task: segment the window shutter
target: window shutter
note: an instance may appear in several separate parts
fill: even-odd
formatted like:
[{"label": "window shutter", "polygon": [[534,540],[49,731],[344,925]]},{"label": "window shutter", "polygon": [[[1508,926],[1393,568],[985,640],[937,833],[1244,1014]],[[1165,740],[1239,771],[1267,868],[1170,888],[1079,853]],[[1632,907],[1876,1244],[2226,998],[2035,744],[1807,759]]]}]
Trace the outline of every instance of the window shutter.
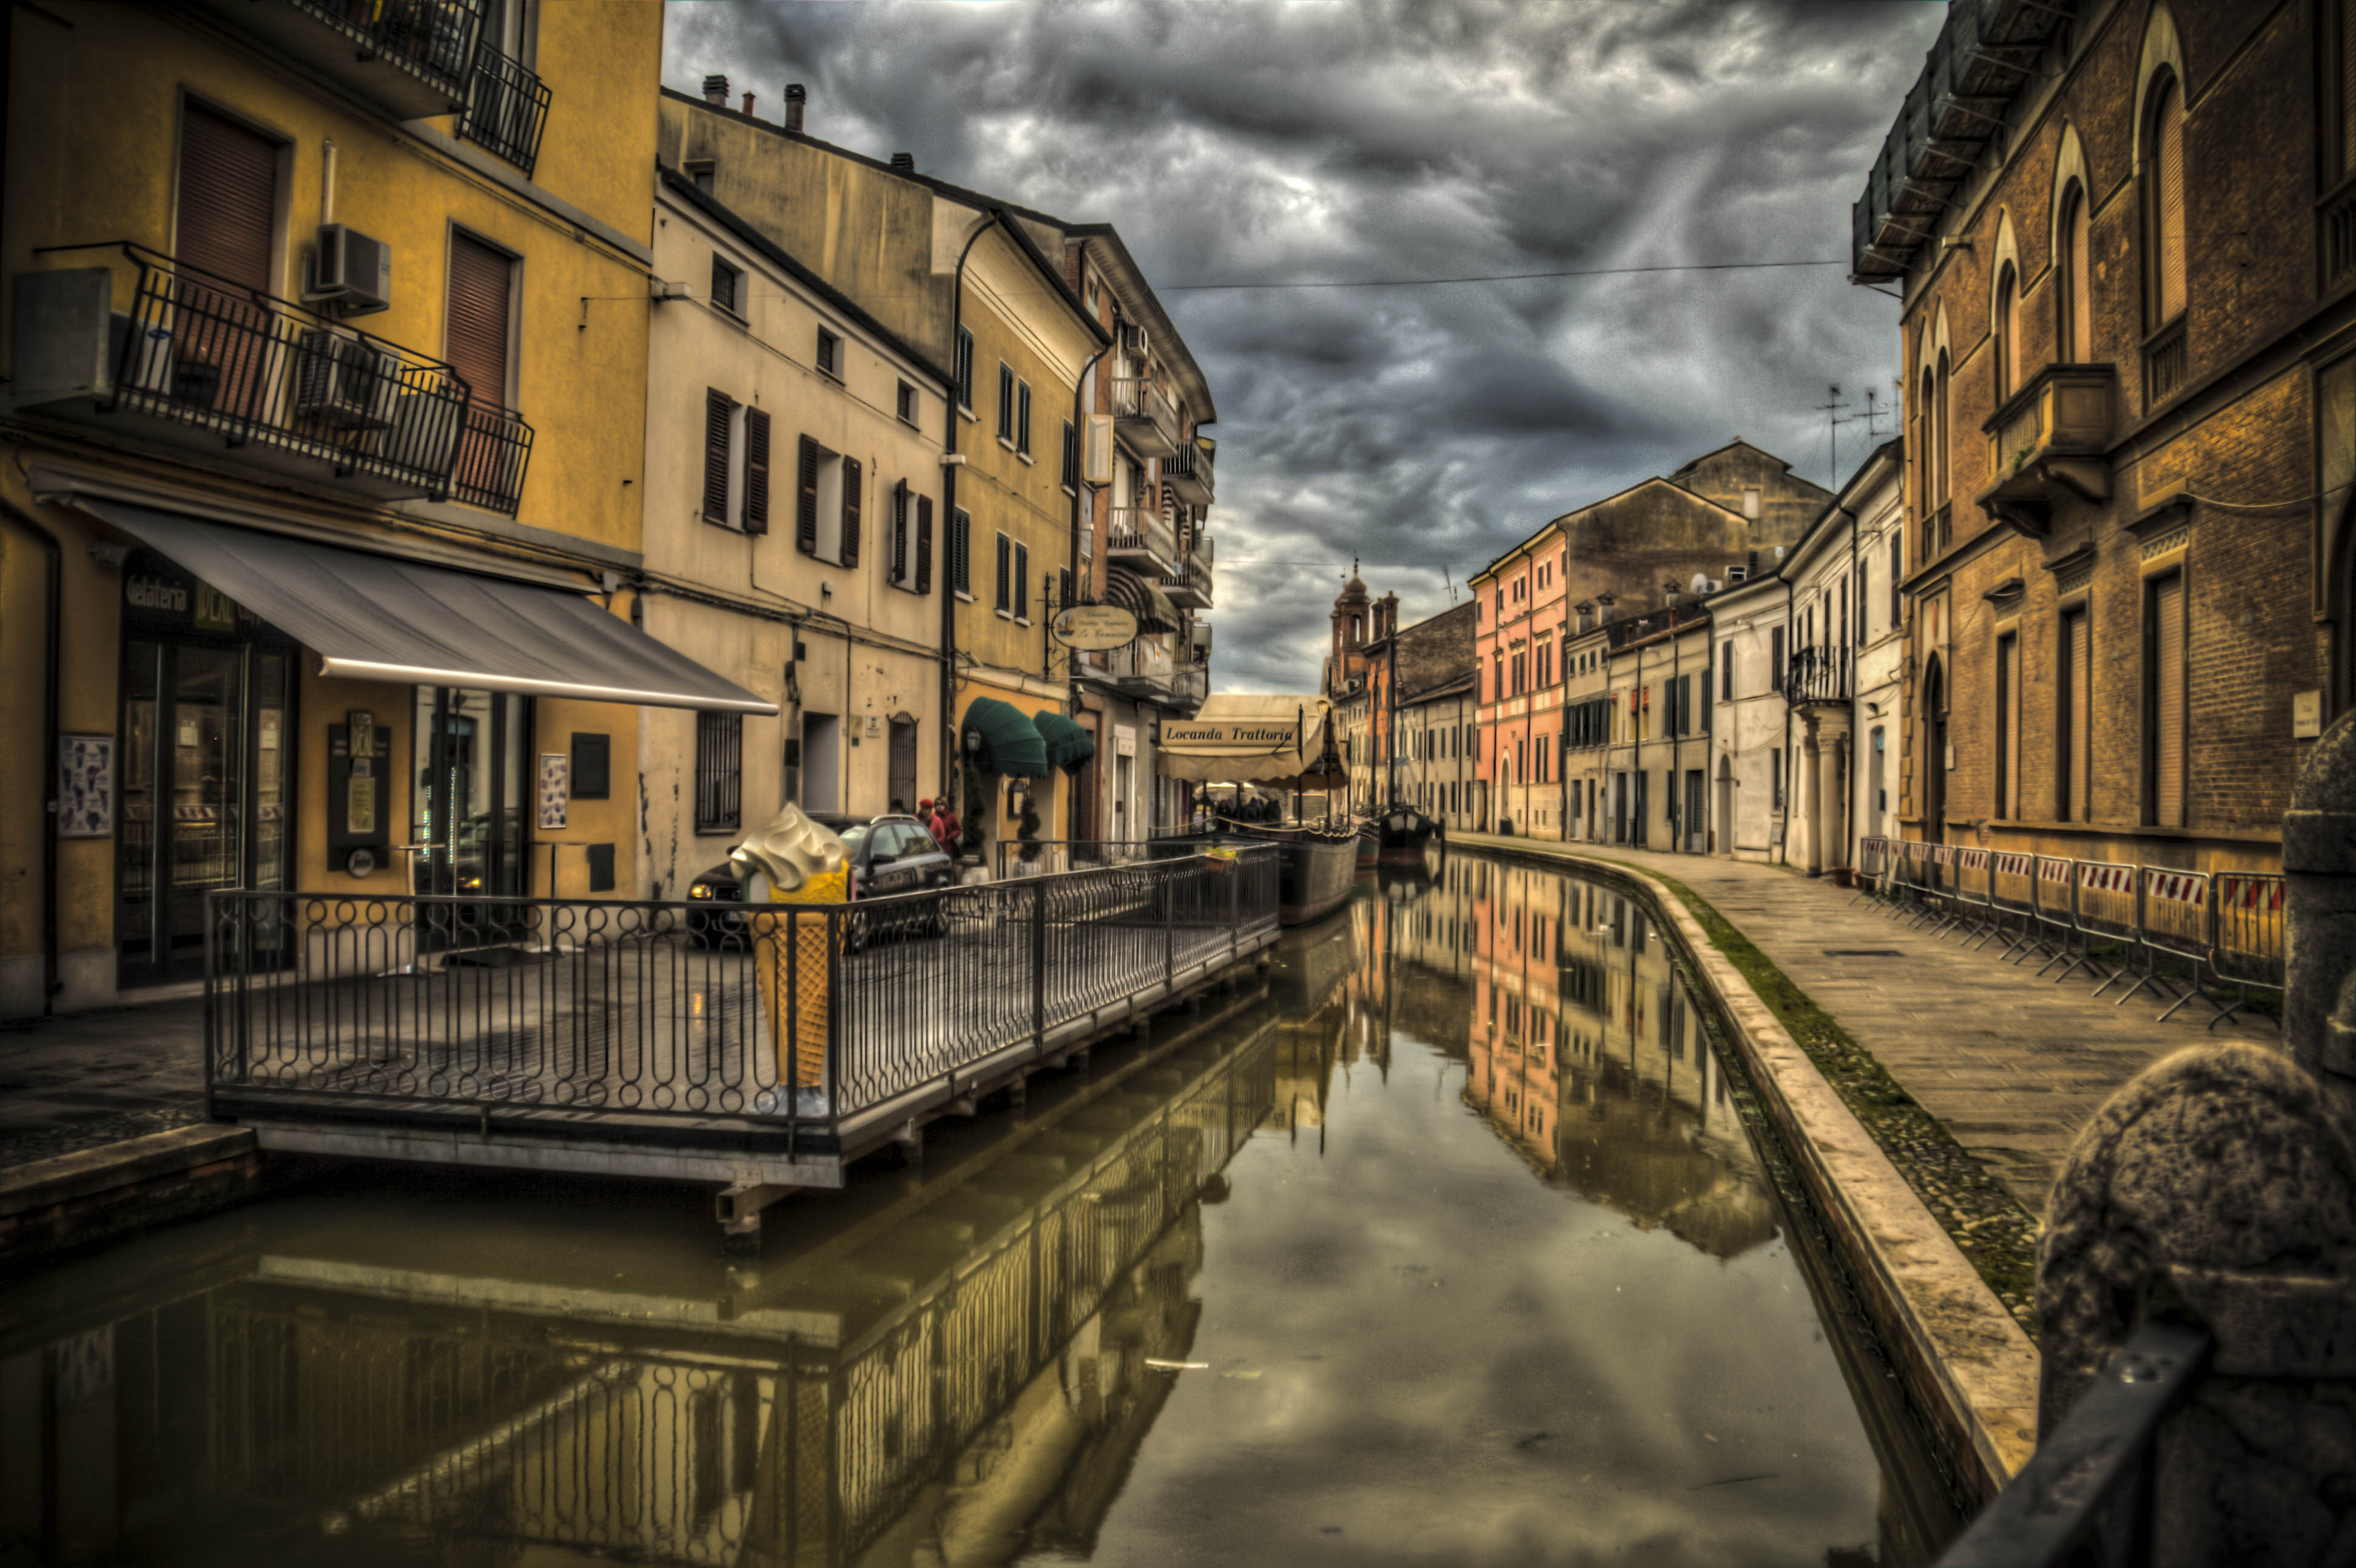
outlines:
[{"label": "window shutter", "polygon": [[893,495],[891,530],[887,549],[887,579],[896,585],[905,585],[910,575],[909,545],[909,490],[905,479],[895,485]]},{"label": "window shutter", "polygon": [[732,400],[723,392],[709,388],[707,393],[702,515],[707,521],[726,525],[728,521],[728,498],[730,458],[730,428]]},{"label": "window shutter", "polygon": [[815,555],[818,539],[818,489],[819,447],[813,438],[806,435],[800,437],[798,452],[798,526],[797,548],[804,553]]},{"label": "window shutter", "polygon": [[[265,294],[270,288],[278,147],[273,142],[192,102],[183,112],[179,179],[177,254],[180,261],[216,275],[223,283]],[[191,280],[204,287],[217,286],[210,279]]]},{"label": "window shutter", "polygon": [[1027,454],[1031,449],[1031,430],[1032,392],[1025,382],[1018,387],[1016,443],[1018,450]]},{"label": "window shutter", "polygon": [[2184,811],[2183,786],[2186,718],[2184,581],[2179,574],[2153,585],[2150,609],[2155,622],[2150,644],[2155,666],[2152,675],[2153,756],[2153,799],[2157,826],[2182,826]]},{"label": "window shutter", "polygon": [[996,559],[995,609],[1005,611],[1011,609],[1011,582],[1010,539],[1001,532],[996,535]]},{"label": "window shutter", "polygon": [[445,357],[468,385],[476,407],[504,408],[508,396],[509,315],[512,268],[509,257],[463,233],[451,233]]},{"label": "window shutter", "polygon": [[1779,627],[1771,628],[1771,691],[1780,693],[1783,690],[1784,644],[1784,628]]},{"label": "window shutter", "polygon": [[949,523],[951,534],[951,563],[954,588],[959,592],[971,595],[970,558],[970,516],[959,508],[950,514]]},{"label": "window shutter", "polygon": [[2063,693],[2067,704],[2065,818],[2079,822],[2091,821],[2091,676],[2090,615],[2082,608],[2070,617],[2065,634],[2065,656],[2068,663]]},{"label": "window shutter", "polygon": [[2184,309],[2186,297],[2186,225],[2183,145],[2183,97],[2181,84],[2171,81],[2163,90],[2163,98],[2154,116],[2152,139],[2155,216],[2156,327],[2172,320]]},{"label": "window shutter", "polygon": [[1028,585],[1028,552],[1027,545],[1018,543],[1013,546],[1013,612],[1017,618],[1027,618],[1029,615]]},{"label": "window shutter", "polygon": [[770,437],[771,416],[764,410],[748,407],[745,413],[745,492],[743,524],[744,532],[749,535],[765,535],[768,530]]},{"label": "window shutter", "polygon": [[843,506],[840,554],[840,564],[846,568],[856,566],[859,563],[862,515],[862,464],[856,460],[845,458],[842,464],[842,484]]},{"label": "window shutter", "polygon": [[933,503],[930,496],[919,496],[916,501],[916,533],[915,564],[916,591],[920,594],[930,593],[933,539]]}]

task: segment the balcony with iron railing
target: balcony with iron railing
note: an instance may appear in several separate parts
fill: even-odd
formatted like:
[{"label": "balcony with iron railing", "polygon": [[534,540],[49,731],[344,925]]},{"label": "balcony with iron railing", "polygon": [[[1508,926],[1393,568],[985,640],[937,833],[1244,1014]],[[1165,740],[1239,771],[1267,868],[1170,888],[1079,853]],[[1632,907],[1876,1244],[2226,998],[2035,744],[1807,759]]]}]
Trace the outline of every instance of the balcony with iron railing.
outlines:
[{"label": "balcony with iron railing", "polygon": [[211,12],[266,42],[323,78],[407,120],[442,115],[464,109],[469,99],[482,24],[482,0],[213,0]]},{"label": "balcony with iron railing", "polygon": [[1131,450],[1142,457],[1168,459],[1177,452],[1182,442],[1181,424],[1176,407],[1165,392],[1150,379],[1142,377],[1120,377],[1113,381],[1113,402],[1116,431]]},{"label": "balcony with iron railing", "polygon": [[306,480],[329,480],[372,499],[455,499],[512,514],[519,502],[533,433],[520,416],[476,397],[453,367],[298,305],[249,289],[132,243],[113,243],[48,250],[45,255],[114,253],[108,264],[20,274],[16,280],[13,408],[172,446],[225,456],[241,464]]},{"label": "balcony with iron railing", "polygon": [[1111,508],[1106,553],[1110,563],[1129,565],[1149,575],[1165,575],[1173,571],[1178,556],[1174,531],[1155,508],[1131,506]]},{"label": "balcony with iron railing", "polygon": [[1107,651],[1102,668],[1094,673],[1127,695],[1162,700],[1169,698],[1183,670],[1172,653],[1167,635],[1141,635],[1125,646]]},{"label": "balcony with iron railing", "polygon": [[1846,706],[1853,698],[1853,660],[1847,647],[1809,645],[1797,648],[1791,656],[1785,682],[1786,701],[1794,707]]},{"label": "balcony with iron railing", "polygon": [[1206,438],[1199,437],[1180,443],[1174,454],[1162,461],[1162,477],[1173,487],[1178,499],[1194,507],[1208,507],[1215,499],[1215,447]]},{"label": "balcony with iron railing", "polygon": [[1175,604],[1184,608],[1205,609],[1212,607],[1214,593],[1213,561],[1213,541],[1209,535],[1196,534],[1184,559],[1177,564],[1175,571],[1163,578],[1162,587]]},{"label": "balcony with iron railing", "polygon": [[465,112],[458,124],[458,134],[516,166],[527,177],[533,175],[552,94],[546,83],[522,63],[487,42],[477,48]]}]

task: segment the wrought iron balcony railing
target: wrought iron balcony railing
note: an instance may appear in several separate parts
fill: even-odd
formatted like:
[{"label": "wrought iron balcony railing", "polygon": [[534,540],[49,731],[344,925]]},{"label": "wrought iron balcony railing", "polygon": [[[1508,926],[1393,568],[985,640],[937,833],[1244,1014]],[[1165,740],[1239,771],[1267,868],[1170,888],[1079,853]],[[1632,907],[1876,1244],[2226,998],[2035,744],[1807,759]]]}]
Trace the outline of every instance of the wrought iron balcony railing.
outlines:
[{"label": "wrought iron balcony railing", "polygon": [[459,124],[459,134],[514,165],[529,177],[534,172],[552,96],[549,86],[519,61],[486,42],[477,48],[466,110]]},{"label": "wrought iron balcony railing", "polygon": [[1116,429],[1141,456],[1166,459],[1174,455],[1180,446],[1180,422],[1176,408],[1167,395],[1148,378],[1122,376],[1112,383]]},{"label": "wrought iron balcony railing", "polygon": [[1180,607],[1205,609],[1212,607],[1214,590],[1212,564],[1208,555],[1193,553],[1162,579],[1162,588]]},{"label": "wrought iron balcony railing", "polygon": [[1116,507],[1111,509],[1108,534],[1107,555],[1115,563],[1141,563],[1151,575],[1162,575],[1173,570],[1178,556],[1173,529],[1155,510],[1143,507]]},{"label": "wrought iron balcony railing", "polygon": [[1787,701],[1795,705],[1847,703],[1853,696],[1853,661],[1847,647],[1809,645],[1796,649],[1791,656],[1785,688]]},{"label": "wrought iron balcony railing", "polygon": [[1162,471],[1164,480],[1173,486],[1178,498],[1193,506],[1208,507],[1215,499],[1215,450],[1199,438],[1193,441],[1182,441],[1173,455],[1163,460]]},{"label": "wrought iron balcony railing", "polygon": [[216,0],[215,13],[266,40],[327,79],[376,102],[405,119],[450,113],[466,104],[482,23],[482,0]]},{"label": "wrought iron balcony railing", "polygon": [[[59,252],[116,252],[128,264],[18,274],[15,407],[77,420],[95,420],[165,444],[234,453],[240,460],[304,478],[333,477],[376,499],[448,498],[512,512],[519,500],[532,431],[519,416],[477,402],[452,365],[131,243],[59,248]],[[127,295],[128,313],[112,306]]]}]

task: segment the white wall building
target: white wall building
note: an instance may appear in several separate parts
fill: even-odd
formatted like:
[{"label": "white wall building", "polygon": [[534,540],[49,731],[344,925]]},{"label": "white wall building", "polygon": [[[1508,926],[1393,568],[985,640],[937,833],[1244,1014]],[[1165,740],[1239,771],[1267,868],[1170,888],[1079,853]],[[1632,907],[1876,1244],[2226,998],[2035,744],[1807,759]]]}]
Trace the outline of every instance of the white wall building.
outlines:
[{"label": "white wall building", "polygon": [[1725,590],[1712,599],[1711,699],[1714,704],[1709,790],[1713,853],[1733,858],[1763,861],[1781,859],[1784,849],[1791,725],[1783,690],[1787,657],[1791,584],[1772,572]]}]

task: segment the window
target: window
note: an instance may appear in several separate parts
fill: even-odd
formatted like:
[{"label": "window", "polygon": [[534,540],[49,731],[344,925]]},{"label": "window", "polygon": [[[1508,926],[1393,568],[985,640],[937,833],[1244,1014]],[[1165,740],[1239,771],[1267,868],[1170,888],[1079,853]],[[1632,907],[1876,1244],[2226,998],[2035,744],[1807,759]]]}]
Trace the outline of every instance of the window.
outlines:
[{"label": "window", "polygon": [[715,165],[711,159],[689,161],[685,166],[694,188],[701,192],[708,194],[713,192],[715,181]]},{"label": "window", "polygon": [[1784,779],[1783,765],[1783,751],[1779,748],[1771,748],[1771,809],[1779,811],[1784,808]]},{"label": "window", "polygon": [[1760,487],[1747,487],[1742,490],[1741,504],[1742,513],[1746,519],[1755,521],[1761,516],[1762,492]]},{"label": "window", "polygon": [[[280,145],[191,101],[183,108],[178,179],[177,259],[225,281],[260,294],[271,292]],[[203,355],[208,362],[224,357],[215,349]],[[225,312],[223,328],[235,321]]]},{"label": "window", "polygon": [[715,252],[712,258],[710,295],[712,305],[734,315],[743,315],[740,298],[742,272]]},{"label": "window", "polygon": [[999,389],[996,432],[999,439],[1012,445],[1015,432],[1014,411],[1016,380],[1011,367],[1002,362],[999,365]]},{"label": "window", "polygon": [[2183,103],[2181,88],[2172,74],[2163,73],[2151,83],[2142,194],[2147,262],[2147,327],[2155,330],[2172,322],[2184,312],[2186,298],[2186,234]]},{"label": "window", "polygon": [[1890,630],[1896,630],[1902,621],[1903,546],[1902,531],[1892,532],[1890,538],[1890,596],[1889,607]]},{"label": "window", "polygon": [[706,400],[702,516],[706,521],[725,526],[731,525],[730,497],[733,465],[732,456],[734,401],[717,389],[707,389]]},{"label": "window", "polygon": [[1012,540],[1002,532],[996,534],[994,607],[998,613],[1011,615],[1012,607]]},{"label": "window", "polygon": [[2006,634],[1997,641],[1997,770],[1995,815],[2001,819],[2020,819],[2020,689],[2019,640],[2017,634]]},{"label": "window", "polygon": [[820,371],[838,380],[842,377],[841,341],[838,335],[821,326],[817,331],[817,365]]},{"label": "window", "polygon": [[955,392],[958,407],[969,414],[973,412],[974,339],[970,330],[959,328],[957,337],[954,371],[956,385]]},{"label": "window", "polygon": [[1854,628],[1854,639],[1861,645],[1867,640],[1869,630],[1868,568],[1861,560],[1853,571],[1856,615]]},{"label": "window", "polygon": [[1079,451],[1077,432],[1074,423],[1066,419],[1063,424],[1063,435],[1061,452],[1061,483],[1066,489],[1076,491],[1079,483]]},{"label": "window", "polygon": [[1770,688],[1772,692],[1780,693],[1784,690],[1784,628],[1781,627],[1771,628]]},{"label": "window", "polygon": [[2056,778],[2057,817],[2062,821],[2090,822],[2091,681],[2090,616],[2083,604],[2062,614],[2058,648]]},{"label": "window", "polygon": [[2002,402],[2019,389],[2021,379],[2019,372],[2019,303],[2018,274],[2012,263],[2007,262],[1998,274],[1991,328],[1993,367],[1998,402]]},{"label": "window", "polygon": [[2063,193],[2062,218],[2056,228],[2059,241],[2057,303],[2060,313],[2057,338],[2062,355],[2072,363],[2085,363],[2093,360],[2092,330],[2090,209],[2084,188],[2073,179]]},{"label": "window", "polygon": [[858,565],[862,535],[862,467],[858,461],[832,452],[807,435],[799,440],[797,546],[802,553],[848,568]]},{"label": "window", "polygon": [[1030,602],[1028,596],[1028,546],[1020,542],[1013,544],[1012,595],[1012,614],[1017,620],[1027,624],[1030,618]]},{"label": "window", "polygon": [[912,425],[919,422],[919,401],[917,392],[911,384],[902,381],[897,383],[895,398],[895,412],[899,419]]},{"label": "window", "polygon": [[1017,453],[1028,456],[1032,449],[1032,390],[1026,382],[1018,381],[1016,389],[1016,404],[1014,442]]},{"label": "window", "polygon": [[[509,399],[510,319],[513,261],[509,254],[455,230],[450,235],[447,314],[445,319],[445,359],[467,384],[474,407],[487,410],[506,408]],[[469,466],[462,456],[461,468]]]},{"label": "window", "polygon": [[742,714],[698,712],[696,734],[695,824],[698,833],[734,832],[741,828],[742,745]]},{"label": "window", "polygon": [[2181,573],[2170,573],[2149,582],[2146,587],[2144,638],[2144,719],[2145,822],[2150,825],[2184,826],[2184,778],[2186,705],[2185,597]]}]

